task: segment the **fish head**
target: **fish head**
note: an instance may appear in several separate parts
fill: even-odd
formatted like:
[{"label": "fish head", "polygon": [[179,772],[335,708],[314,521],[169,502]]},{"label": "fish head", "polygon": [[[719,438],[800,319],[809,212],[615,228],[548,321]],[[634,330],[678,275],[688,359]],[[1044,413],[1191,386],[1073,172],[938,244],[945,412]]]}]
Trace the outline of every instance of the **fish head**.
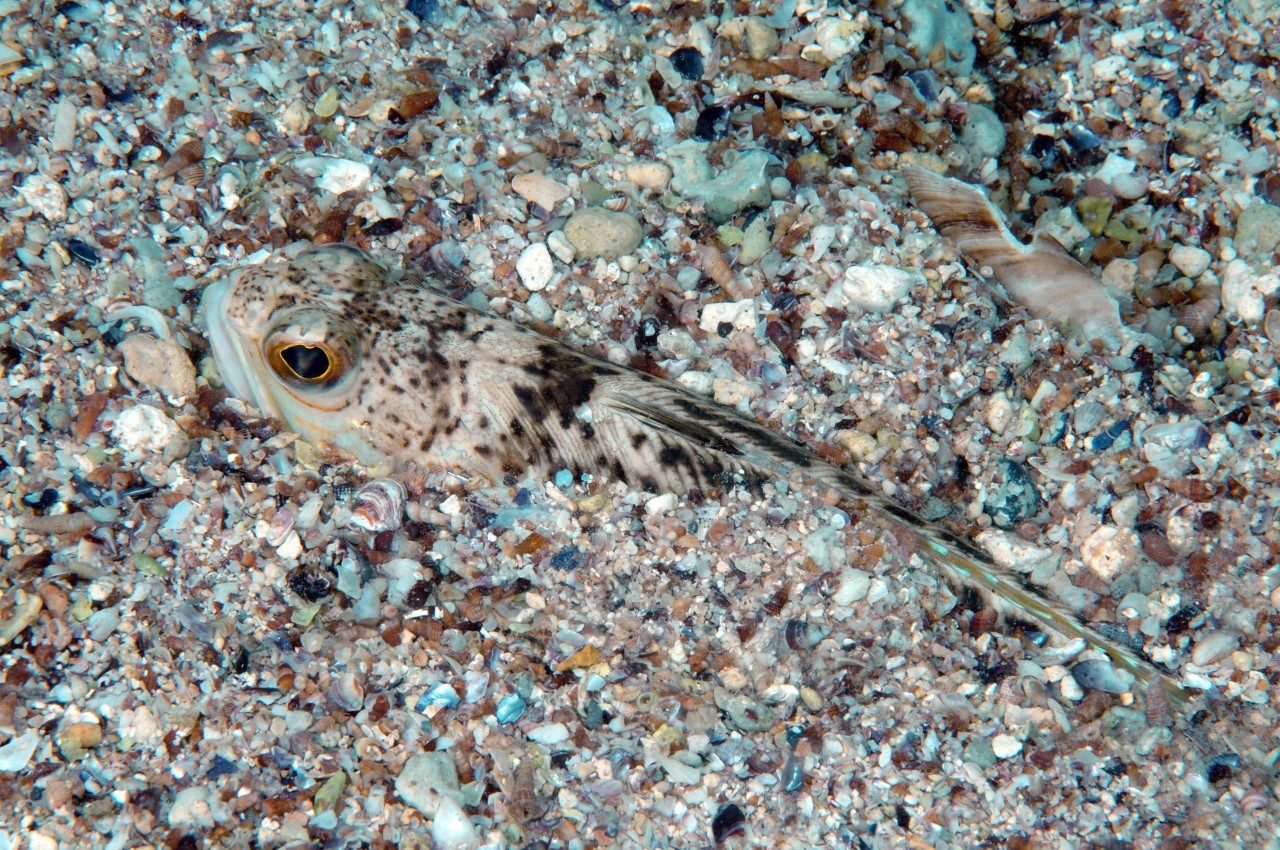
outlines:
[{"label": "fish head", "polygon": [[343,450],[365,464],[375,464],[385,457],[362,420],[366,409],[360,402],[371,376],[366,366],[368,329],[362,326],[360,305],[367,305],[391,279],[387,269],[350,245],[330,245],[306,250],[293,257],[239,269],[209,285],[202,295],[202,308],[214,359],[227,390],[269,416],[277,418],[310,442]]}]

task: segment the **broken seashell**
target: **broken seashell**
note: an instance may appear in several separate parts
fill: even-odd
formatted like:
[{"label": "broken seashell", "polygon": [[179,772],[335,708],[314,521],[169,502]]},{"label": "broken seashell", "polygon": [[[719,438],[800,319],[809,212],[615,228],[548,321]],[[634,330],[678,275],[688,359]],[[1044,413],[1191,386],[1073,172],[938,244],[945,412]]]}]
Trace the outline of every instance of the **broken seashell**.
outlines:
[{"label": "broken seashell", "polygon": [[199,140],[189,140],[178,147],[166,158],[157,174],[157,178],[162,180],[177,175],[189,166],[199,162],[204,157],[204,146]]},{"label": "broken seashell", "polygon": [[1114,352],[1123,344],[1123,330],[1117,303],[1110,297],[1097,277],[1050,235],[1038,233],[1030,245],[1024,245],[1015,238],[981,189],[913,165],[906,165],[901,169],[916,202],[929,217],[937,229],[976,270],[990,268],[992,277],[1035,316],[1057,323],[1078,326],[1088,340],[1097,339]]},{"label": "broken seashell", "polygon": [[399,529],[402,525],[407,491],[404,485],[395,479],[386,478],[377,480],[360,488],[355,495],[356,506],[352,513],[351,524],[374,533]]}]

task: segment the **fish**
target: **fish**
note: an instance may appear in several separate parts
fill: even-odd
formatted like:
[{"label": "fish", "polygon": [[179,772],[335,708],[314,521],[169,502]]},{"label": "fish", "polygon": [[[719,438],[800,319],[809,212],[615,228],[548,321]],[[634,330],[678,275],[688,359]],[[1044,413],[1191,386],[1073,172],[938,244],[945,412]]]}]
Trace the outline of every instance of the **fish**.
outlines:
[{"label": "fish", "polygon": [[1169,673],[1129,646],[1115,642],[1017,573],[998,565],[983,549],[884,496],[858,472],[831,464],[806,446],[674,382],[597,358],[514,322],[488,314],[430,288],[418,273],[392,269],[347,244],[334,243],[279,255],[224,275],[206,287],[201,300],[212,354],[227,390],[309,440],[366,464],[446,470],[468,478],[549,480],[563,469],[655,493],[717,492],[742,485],[758,492],[775,479],[864,513],[875,513],[896,530],[899,542],[914,550],[961,588],[974,590],[997,610],[1100,652],[1144,687],[1160,687],[1173,705],[1186,705],[1191,694]]}]

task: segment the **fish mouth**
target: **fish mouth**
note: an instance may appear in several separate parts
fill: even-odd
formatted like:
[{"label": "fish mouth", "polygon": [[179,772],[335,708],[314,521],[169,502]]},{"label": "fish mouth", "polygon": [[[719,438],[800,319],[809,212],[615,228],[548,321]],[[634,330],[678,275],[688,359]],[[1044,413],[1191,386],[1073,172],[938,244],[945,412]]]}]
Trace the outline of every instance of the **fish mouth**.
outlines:
[{"label": "fish mouth", "polygon": [[206,287],[202,296],[202,308],[205,318],[206,329],[214,360],[224,384],[233,395],[253,405],[266,415],[283,420],[281,412],[261,378],[261,370],[264,365],[254,352],[247,348],[243,339],[230,325],[226,304],[232,290],[232,279],[224,278]]}]

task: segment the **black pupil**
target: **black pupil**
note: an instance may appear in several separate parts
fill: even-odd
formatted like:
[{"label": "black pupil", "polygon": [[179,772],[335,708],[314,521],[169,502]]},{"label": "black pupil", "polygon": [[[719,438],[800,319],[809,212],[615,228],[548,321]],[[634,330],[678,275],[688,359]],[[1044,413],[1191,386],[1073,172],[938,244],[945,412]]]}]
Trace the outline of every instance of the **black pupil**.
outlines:
[{"label": "black pupil", "polygon": [[293,345],[281,350],[281,356],[290,369],[299,377],[305,380],[318,380],[328,372],[331,364],[329,356],[320,348],[302,345]]}]

